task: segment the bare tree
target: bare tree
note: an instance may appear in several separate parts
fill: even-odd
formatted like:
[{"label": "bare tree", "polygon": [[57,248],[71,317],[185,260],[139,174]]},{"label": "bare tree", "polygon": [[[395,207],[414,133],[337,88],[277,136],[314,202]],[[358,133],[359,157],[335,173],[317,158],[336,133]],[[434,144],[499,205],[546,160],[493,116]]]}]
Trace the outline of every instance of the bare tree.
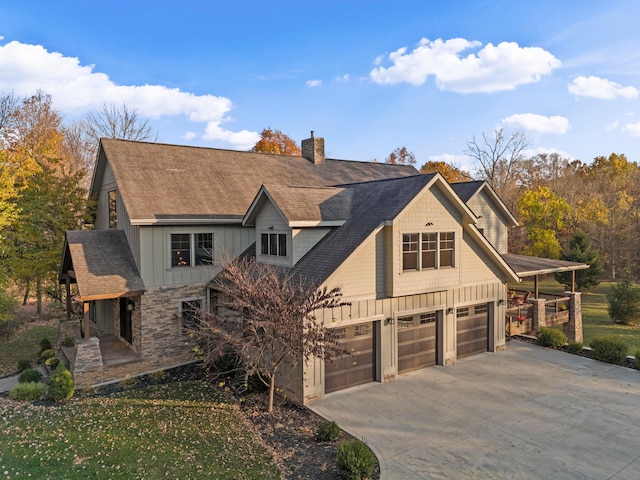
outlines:
[{"label": "bare tree", "polygon": [[111,138],[128,140],[147,141],[157,141],[158,137],[157,131],[154,131],[148,120],[141,118],[135,108],[129,108],[124,102],[120,107],[114,103],[110,104],[105,103],[100,111],[90,112],[82,122],[83,127],[87,135],[96,142],[101,138]]},{"label": "bare tree", "polygon": [[[6,134],[5,130],[9,123],[11,118],[18,109],[20,102],[20,98],[16,96],[13,92],[0,96],[0,140],[3,140]],[[0,143],[0,148],[4,147]]]},{"label": "bare tree", "polygon": [[488,182],[513,211],[515,204],[515,194],[522,164],[525,157],[524,151],[531,145],[531,141],[524,131],[519,130],[506,137],[502,128],[496,128],[491,136],[483,132],[481,141],[474,136],[472,140],[466,143],[465,153],[475,159],[479,165],[479,172],[482,178]]},{"label": "bare tree", "polygon": [[321,320],[316,317],[316,312],[348,305],[341,298],[340,288],[316,287],[274,265],[258,263],[255,259],[240,258],[227,264],[214,281],[218,295],[218,304],[210,313],[198,312],[189,329],[197,340],[204,363],[210,365],[230,351],[238,357],[247,375],[257,374],[269,390],[267,412],[272,412],[277,374],[284,363],[293,368],[299,363],[315,357],[330,360],[344,353],[334,329],[326,328]]}]

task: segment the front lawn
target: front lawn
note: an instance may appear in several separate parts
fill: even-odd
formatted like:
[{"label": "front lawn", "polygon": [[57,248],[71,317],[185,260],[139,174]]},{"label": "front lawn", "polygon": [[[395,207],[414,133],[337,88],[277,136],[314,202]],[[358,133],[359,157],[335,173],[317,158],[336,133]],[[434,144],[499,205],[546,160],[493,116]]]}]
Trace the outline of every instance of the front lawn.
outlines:
[{"label": "front lawn", "polygon": [[[629,347],[628,354],[633,355],[640,347],[640,325],[633,326],[616,324],[609,318],[607,310],[608,306],[606,295],[614,284],[613,282],[603,282],[582,294],[582,305],[584,345],[588,346],[592,338],[601,335],[613,335],[622,338]],[[564,286],[551,279],[539,281],[539,292],[561,294],[566,290]],[[533,281],[525,281],[514,286],[516,289],[534,291]]]},{"label": "front lawn", "polygon": [[16,373],[18,360],[23,359],[30,360],[35,364],[38,359],[38,355],[40,351],[40,340],[46,338],[50,340],[52,344],[55,342],[58,327],[56,321],[27,328],[22,328],[13,335],[12,339],[8,341],[0,340],[0,378]]},{"label": "front lawn", "polygon": [[226,399],[219,389],[201,382],[192,381],[158,385],[105,397],[79,398],[57,406],[34,406],[0,399],[0,478],[48,478],[52,479],[121,478],[155,479],[160,478],[273,479],[280,478],[280,471],[273,463],[271,454],[253,436],[235,402]]}]

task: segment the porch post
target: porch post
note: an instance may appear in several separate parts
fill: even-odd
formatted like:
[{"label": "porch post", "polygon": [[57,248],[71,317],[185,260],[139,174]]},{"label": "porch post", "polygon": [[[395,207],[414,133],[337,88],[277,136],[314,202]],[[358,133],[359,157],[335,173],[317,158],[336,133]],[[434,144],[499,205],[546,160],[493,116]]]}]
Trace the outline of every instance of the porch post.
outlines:
[{"label": "porch post", "polygon": [[538,279],[539,281],[538,275],[535,275],[534,278],[534,298],[539,298],[539,286]]},{"label": "porch post", "polygon": [[575,292],[575,287],[576,271],[574,270],[570,273],[572,273],[571,280],[571,292]]},{"label": "porch post", "polygon": [[83,311],[84,333],[84,339],[89,339],[91,335],[90,334],[90,329],[89,302],[84,301],[86,302],[83,302]]},{"label": "porch post", "polygon": [[583,330],[581,306],[581,292],[566,292],[570,298],[569,303],[569,322],[563,325],[563,330],[569,341],[579,342],[583,342]]},{"label": "porch post", "polygon": [[533,305],[532,312],[532,325],[531,327],[533,332],[537,332],[540,327],[546,326],[546,300],[544,299],[535,298],[528,301]]}]

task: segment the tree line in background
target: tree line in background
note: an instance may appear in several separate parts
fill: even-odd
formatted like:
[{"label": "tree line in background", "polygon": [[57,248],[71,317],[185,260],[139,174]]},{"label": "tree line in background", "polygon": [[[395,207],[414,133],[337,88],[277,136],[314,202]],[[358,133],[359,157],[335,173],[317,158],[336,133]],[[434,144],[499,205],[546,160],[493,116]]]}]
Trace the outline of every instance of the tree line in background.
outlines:
[{"label": "tree line in background", "polygon": [[33,95],[20,98],[11,93],[0,96],[0,321],[12,304],[5,291],[8,282],[23,289],[25,303],[34,289],[37,300],[37,311],[41,312],[43,295],[47,293],[59,297],[59,288],[56,282],[65,230],[76,229],[91,221],[91,205],[86,196],[100,137],[124,138],[138,140],[155,140],[157,136],[146,121],[125,106],[105,105],[102,110],[91,113],[82,121],[64,125],[62,115],[53,107],[51,96],[42,92],[37,92]]},{"label": "tree line in background", "polygon": [[[40,303],[45,291],[55,291],[64,230],[80,228],[91,221],[91,206],[87,194],[100,137],[147,141],[156,141],[159,137],[147,121],[125,105],[104,105],[102,109],[90,113],[82,121],[65,124],[61,115],[53,106],[51,96],[42,92],[33,95],[20,98],[11,93],[0,96],[0,288],[10,281],[24,289],[26,301],[33,288]],[[510,234],[510,252],[593,263],[590,279],[598,276],[598,255],[601,259],[608,278],[617,279],[623,269],[637,279],[640,275],[638,260],[640,225],[640,168],[623,154],[596,157],[591,164],[566,158],[556,153],[527,155],[530,140],[521,130],[507,136],[501,128],[467,142],[465,151],[478,165],[478,179],[486,180],[520,221],[520,225]],[[251,151],[274,154],[301,155],[298,144],[280,131],[269,127],[261,131],[261,137]],[[473,180],[471,174],[445,162],[428,161],[419,168],[420,173],[440,172],[449,183]],[[403,145],[391,152],[385,159],[386,163],[416,165],[417,158]],[[593,283],[582,274],[581,286],[586,287]],[[4,302],[0,297],[0,311]]]}]

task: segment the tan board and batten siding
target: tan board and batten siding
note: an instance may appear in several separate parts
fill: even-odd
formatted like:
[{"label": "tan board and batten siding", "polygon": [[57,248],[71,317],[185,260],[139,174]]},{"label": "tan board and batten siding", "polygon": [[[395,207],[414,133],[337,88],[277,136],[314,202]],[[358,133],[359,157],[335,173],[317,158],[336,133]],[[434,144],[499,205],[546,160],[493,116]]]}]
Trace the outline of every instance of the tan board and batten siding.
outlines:
[{"label": "tan board and batten siding", "polygon": [[508,230],[507,226],[510,222],[498,208],[495,203],[489,196],[486,191],[483,190],[469,200],[468,205],[478,218],[476,226],[482,230],[483,234],[487,239],[496,249],[501,254],[507,253],[508,249]]},{"label": "tan board and batten siding", "polygon": [[[479,340],[476,345],[484,341],[486,346],[473,352],[492,350],[505,346],[504,322],[494,321],[504,315],[503,307],[496,305],[497,300],[504,297],[504,285],[500,279],[502,275],[495,265],[462,227],[460,215],[441,192],[437,190],[424,192],[388,226],[382,226],[358,247],[352,254],[326,281],[327,286],[341,286],[351,305],[322,313],[326,325],[338,327],[361,325],[371,322],[376,333],[375,343],[377,372],[373,379],[380,381],[393,378],[404,370],[409,372],[412,368],[399,366],[399,339],[406,341],[398,329],[398,318],[414,316],[419,323],[420,314],[434,314],[438,319],[437,323],[425,329],[414,339],[423,346],[415,346],[416,361],[429,365],[434,362],[425,358],[430,354],[438,364],[452,364],[457,359],[458,333],[455,309],[469,307],[480,304],[488,306],[486,315],[492,320],[483,333],[485,340]],[[455,231],[455,268],[417,272],[402,272],[401,246],[402,233]],[[323,362],[316,360],[307,365],[305,371],[305,398],[309,400],[323,395]],[[393,292],[393,298],[383,292]],[[425,336],[437,337],[426,341]],[[329,373],[336,369],[329,366]],[[335,385],[330,385],[329,390],[335,389]],[[447,313],[448,308],[454,309],[451,313]]]}]

